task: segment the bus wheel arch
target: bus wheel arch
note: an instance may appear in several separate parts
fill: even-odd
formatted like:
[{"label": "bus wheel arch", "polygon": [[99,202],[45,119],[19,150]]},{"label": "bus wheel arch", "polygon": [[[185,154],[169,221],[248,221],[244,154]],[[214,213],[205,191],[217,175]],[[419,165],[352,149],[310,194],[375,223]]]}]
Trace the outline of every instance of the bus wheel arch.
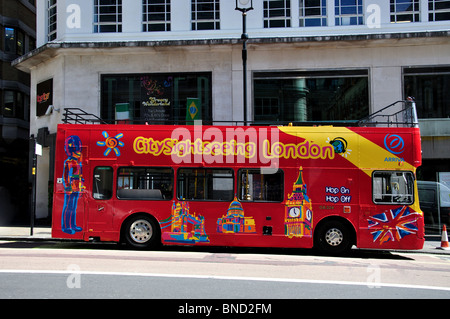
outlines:
[{"label": "bus wheel arch", "polygon": [[161,231],[159,223],[153,216],[147,213],[134,213],[127,217],[123,222],[121,228],[121,242],[123,242],[128,246],[135,249],[153,249],[159,247],[161,243]]},{"label": "bus wheel arch", "polygon": [[316,225],[314,232],[314,248],[317,249],[321,252],[327,254],[337,255],[346,253],[350,251],[352,245],[356,244],[356,232],[354,226],[345,218],[337,216],[331,216],[323,219]]}]

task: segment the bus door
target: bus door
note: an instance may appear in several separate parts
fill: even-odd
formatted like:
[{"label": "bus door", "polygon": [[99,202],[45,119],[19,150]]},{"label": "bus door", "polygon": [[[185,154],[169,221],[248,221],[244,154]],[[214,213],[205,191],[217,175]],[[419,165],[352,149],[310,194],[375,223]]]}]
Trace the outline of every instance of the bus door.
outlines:
[{"label": "bus door", "polygon": [[93,171],[91,172],[92,182],[92,187],[86,195],[88,199],[87,201],[88,215],[87,226],[88,236],[95,236],[97,232],[107,231],[112,229],[112,221],[114,213],[114,204],[113,189],[114,171],[112,166],[97,166],[93,164]]}]

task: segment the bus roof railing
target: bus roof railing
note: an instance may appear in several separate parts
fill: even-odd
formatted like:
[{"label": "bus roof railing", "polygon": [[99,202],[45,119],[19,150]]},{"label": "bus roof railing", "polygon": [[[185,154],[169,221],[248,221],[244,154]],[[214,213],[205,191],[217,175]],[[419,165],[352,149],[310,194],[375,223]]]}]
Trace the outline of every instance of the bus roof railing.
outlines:
[{"label": "bus roof railing", "polygon": [[63,123],[68,124],[108,124],[108,123],[99,117],[93,114],[87,112],[80,108],[64,108],[65,113],[64,111]]},{"label": "bus roof railing", "polygon": [[[372,126],[395,127],[418,127],[418,120],[416,108],[416,105],[413,98],[409,97],[408,96],[407,100],[403,100],[397,101],[381,109],[358,121],[358,126]],[[390,114],[386,112],[388,109],[392,109],[395,111]]]},{"label": "bus roof railing", "polygon": [[[103,119],[93,114],[86,112],[80,108],[64,108],[65,112],[62,121],[66,124],[121,124],[150,125],[187,125],[191,124],[233,126],[310,126],[357,126],[374,127],[378,126],[385,127],[418,127],[418,122],[415,104],[413,99],[409,98],[406,100],[397,101],[362,119],[358,120],[326,121],[239,121],[235,120],[229,121],[223,121],[201,120],[197,121],[185,120],[125,120]],[[394,113],[390,114],[387,113],[388,109],[394,109]]]}]

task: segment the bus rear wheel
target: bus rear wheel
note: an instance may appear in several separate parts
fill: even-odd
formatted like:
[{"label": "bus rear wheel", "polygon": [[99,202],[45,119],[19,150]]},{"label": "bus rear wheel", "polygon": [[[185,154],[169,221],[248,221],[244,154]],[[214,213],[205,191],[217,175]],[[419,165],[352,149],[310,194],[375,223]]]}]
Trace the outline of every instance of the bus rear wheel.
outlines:
[{"label": "bus rear wheel", "polygon": [[133,217],[126,221],[124,228],[124,240],[127,245],[133,248],[140,249],[144,249],[155,248],[160,242],[159,228],[156,223],[151,217],[143,215],[139,215]]},{"label": "bus rear wheel", "polygon": [[351,232],[346,224],[340,221],[336,220],[329,220],[331,221],[326,221],[316,229],[315,238],[315,247],[320,251],[326,254],[330,254],[334,255],[346,253],[350,251],[352,244],[351,236]]}]

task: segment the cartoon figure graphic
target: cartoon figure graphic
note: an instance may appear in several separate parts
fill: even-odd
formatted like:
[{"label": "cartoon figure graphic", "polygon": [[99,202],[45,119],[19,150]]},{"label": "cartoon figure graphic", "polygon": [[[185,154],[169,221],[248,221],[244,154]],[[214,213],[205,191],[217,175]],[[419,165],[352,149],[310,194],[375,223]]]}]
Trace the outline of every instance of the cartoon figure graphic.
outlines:
[{"label": "cartoon figure graphic", "polygon": [[64,145],[65,152],[68,157],[64,162],[63,183],[65,193],[64,198],[64,205],[62,215],[62,231],[69,234],[74,234],[83,230],[81,227],[76,226],[76,214],[79,196],[85,188],[83,184],[84,180],[82,174],[81,146],[82,146],[80,138],[77,136],[69,136],[65,141],[65,147]]}]

